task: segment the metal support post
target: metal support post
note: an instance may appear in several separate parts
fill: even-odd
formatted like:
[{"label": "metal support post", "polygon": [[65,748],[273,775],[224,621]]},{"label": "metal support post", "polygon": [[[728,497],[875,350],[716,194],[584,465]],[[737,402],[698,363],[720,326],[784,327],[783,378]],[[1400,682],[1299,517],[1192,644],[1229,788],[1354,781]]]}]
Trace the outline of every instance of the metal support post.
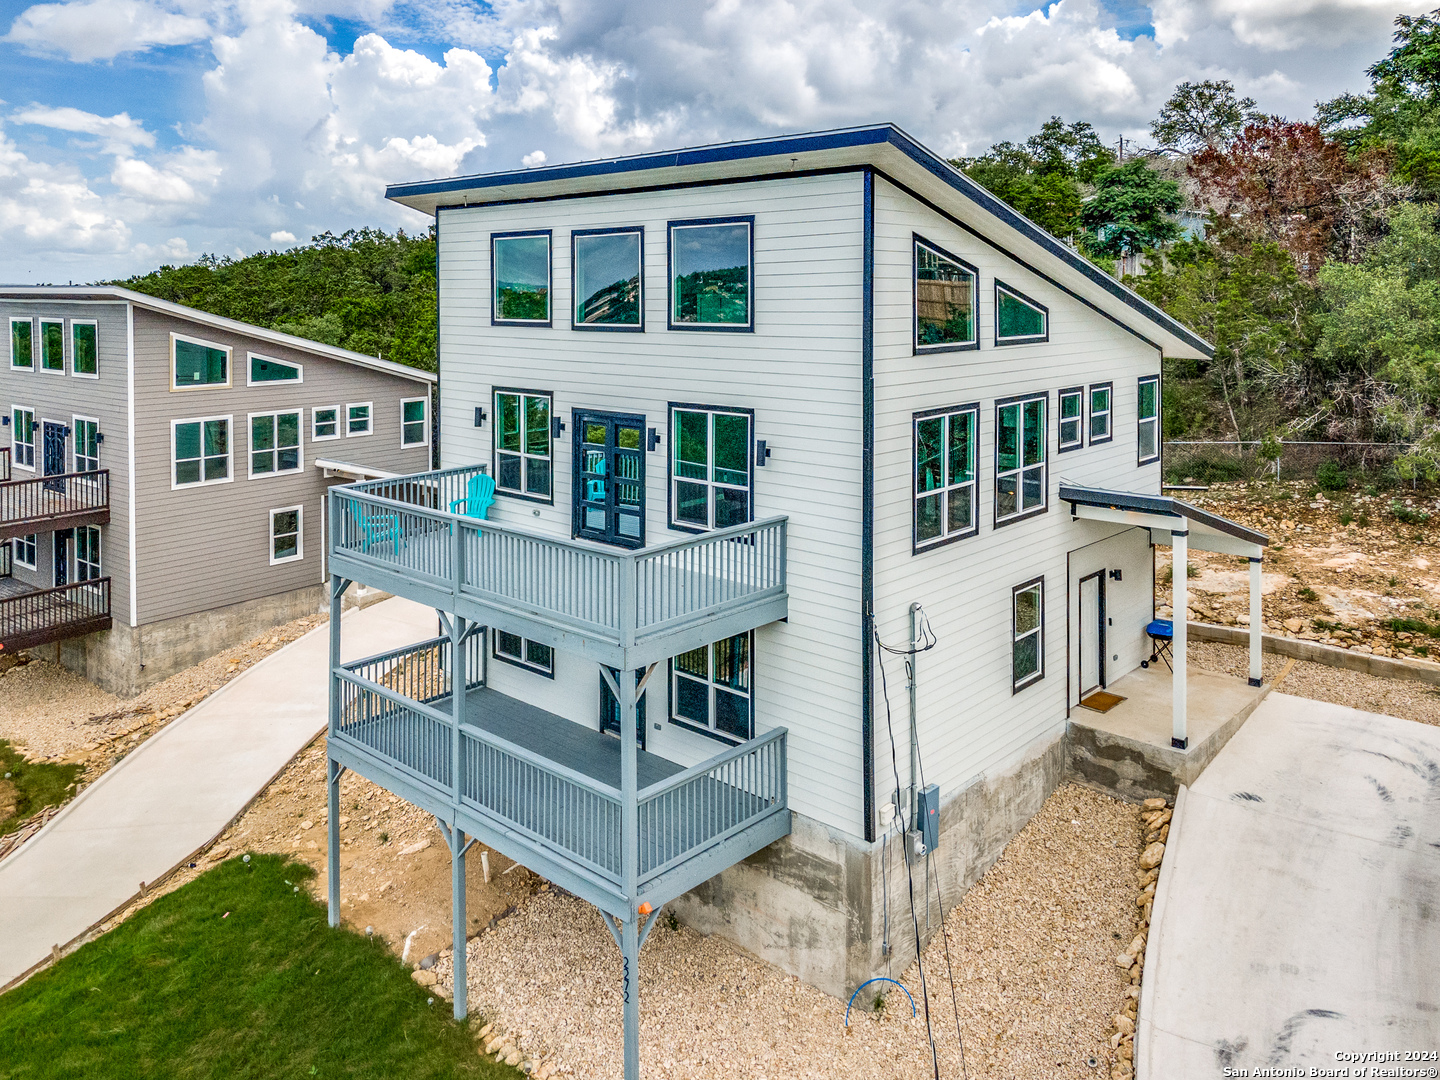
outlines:
[{"label": "metal support post", "polygon": [[919,766],[917,685],[918,674],[916,670],[919,603],[911,603],[909,610],[909,653],[905,658],[905,666],[908,678],[910,756],[910,829],[918,828]]},{"label": "metal support post", "polygon": [[623,1031],[625,1080],[639,1080],[639,1008],[638,955],[639,951],[638,844],[638,761],[637,734],[634,726],[636,711],[636,681],[632,671],[622,670],[617,681],[621,753],[622,859],[623,885],[627,899],[627,911],[621,930],[621,945],[624,986]]},{"label": "metal support post", "polygon": [[1262,644],[1263,622],[1262,587],[1262,558],[1252,556],[1249,561],[1250,579],[1250,622],[1249,643],[1250,659],[1249,686],[1258,687],[1262,685]]},{"label": "metal support post", "polygon": [[452,800],[457,812],[460,804],[462,785],[462,750],[461,727],[463,722],[468,674],[466,670],[466,646],[465,641],[467,620],[458,615],[451,615],[451,666],[450,677],[452,701]]},{"label": "metal support post", "polygon": [[639,926],[636,913],[632,911],[631,916],[625,920],[621,927],[621,948],[624,973],[623,1033],[624,1037],[623,1056],[623,1070],[624,1080],[639,1080]]},{"label": "metal support post", "polygon": [[452,856],[452,910],[453,966],[452,986],[453,994],[453,1015],[456,1020],[465,1020],[468,1010],[466,896],[465,855],[468,847],[465,834],[457,825],[451,832],[450,841]]},{"label": "metal support post", "polygon": [[[327,804],[328,814],[327,837],[328,920],[331,927],[338,927],[341,918],[339,842],[339,779],[344,769],[327,752]],[[344,592],[350,584],[349,580],[331,577],[330,586],[330,605],[327,740],[337,732],[340,718],[340,700],[338,671],[341,661],[341,635]]]},{"label": "metal support post", "polygon": [[1187,723],[1187,639],[1188,605],[1188,529],[1172,530],[1172,644],[1173,664],[1172,687],[1172,748],[1184,750],[1188,748]]}]

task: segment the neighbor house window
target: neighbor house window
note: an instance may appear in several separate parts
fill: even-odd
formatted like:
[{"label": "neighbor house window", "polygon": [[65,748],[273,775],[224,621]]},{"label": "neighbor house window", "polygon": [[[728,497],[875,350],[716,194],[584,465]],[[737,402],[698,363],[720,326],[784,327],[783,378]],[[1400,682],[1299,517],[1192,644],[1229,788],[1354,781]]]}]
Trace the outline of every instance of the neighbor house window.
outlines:
[{"label": "neighbor house window", "polygon": [[422,446],[428,444],[428,398],[401,400],[402,424],[402,447]]},{"label": "neighbor house window", "polygon": [[82,526],[76,528],[74,538],[74,549],[76,581],[81,582],[96,581],[102,576],[101,539],[101,529],[95,526]]},{"label": "neighbor house window", "polygon": [[296,472],[302,468],[301,439],[301,413],[296,411],[250,415],[250,474],[252,478],[263,475]]},{"label": "neighbor house window", "polygon": [[1013,289],[997,281],[995,285],[995,332],[997,345],[1020,344],[1046,341],[1048,337],[1048,308]]},{"label": "neighbor house window", "polygon": [[1064,389],[1059,392],[1059,450],[1063,452],[1084,446],[1083,388]]},{"label": "neighbor house window", "polygon": [[251,353],[249,357],[249,371],[248,384],[253,385],[274,382],[303,382],[303,369],[302,365],[262,356]]},{"label": "neighbor house window", "polygon": [[230,348],[197,340],[192,340],[172,335],[172,388],[179,389],[206,387],[221,387],[230,385]]},{"label": "neighbor house window", "polygon": [[269,512],[270,531],[270,565],[303,559],[303,507],[299,505],[280,509],[274,509]]},{"label": "neighbor house window", "polygon": [[1036,578],[1012,589],[1012,692],[1017,691],[1042,678],[1044,671],[1044,642],[1043,638],[1044,594],[1044,578]]},{"label": "neighbor house window", "polygon": [[529,393],[521,391],[497,391],[495,395],[494,454],[496,488],[501,491],[524,496],[550,498],[552,493],[551,426],[551,396],[547,393]]},{"label": "neighbor house window", "polygon": [[1089,392],[1089,441],[1091,445],[1111,441],[1113,436],[1111,419],[1112,407],[1112,388],[1110,383],[1091,385]]},{"label": "neighbor house window", "polygon": [[231,452],[231,416],[172,421],[173,486],[178,487],[224,482],[231,478],[230,458]]},{"label": "neighbor house window", "polygon": [[321,441],[341,438],[339,427],[339,407],[318,407],[312,409],[312,441]]},{"label": "neighbor house window", "polygon": [[73,416],[74,445],[74,464],[76,472],[93,472],[99,470],[99,423],[96,419]]},{"label": "neighbor house window", "polygon": [[914,347],[917,352],[978,348],[976,331],[977,276],[974,268],[917,236],[914,240]]},{"label": "neighbor house window", "polygon": [[678,329],[748,330],[753,328],[753,217],[669,223],[669,267],[670,277],[669,326]]},{"label": "neighbor house window", "polygon": [[32,570],[37,569],[38,558],[37,549],[38,542],[36,533],[25,536],[13,538],[12,547],[13,560],[16,564]]},{"label": "neighbor house window", "polygon": [[492,322],[499,323],[549,325],[551,321],[551,235],[549,231],[520,234],[492,234]]},{"label": "neighbor house window", "polygon": [[1046,462],[1047,458],[1046,419],[1048,395],[1041,394],[1019,399],[998,402],[996,412],[996,496],[995,519],[997,524],[1046,509],[1047,494]]},{"label": "neighbor house window", "polygon": [[751,415],[747,412],[695,407],[672,407],[671,440],[671,523],[683,528],[702,529],[722,528],[750,521]]},{"label": "neighbor house window", "polygon": [[550,646],[529,640],[512,633],[496,630],[494,634],[493,647],[493,655],[498,659],[552,678],[554,677],[554,653]]},{"label": "neighbor house window", "polygon": [[98,332],[97,323],[93,321],[72,321],[71,326],[72,360],[72,374],[78,377],[98,377]]},{"label": "neighbor house window", "polygon": [[12,411],[13,433],[12,437],[13,465],[22,468],[34,470],[35,465],[35,433],[36,427],[34,410],[15,406]]},{"label": "neighbor house window", "polygon": [[975,534],[978,530],[976,482],[976,446],[978,419],[978,404],[918,414],[914,418],[914,526],[913,547],[917,550]]},{"label": "neighbor house window", "polygon": [[675,657],[671,662],[671,719],[732,740],[743,741],[752,737],[753,727],[751,662],[752,636],[746,633],[706,645]]},{"label": "neighbor house window", "polygon": [[11,366],[15,368],[33,370],[34,364],[34,321],[30,318],[11,318],[10,325]]},{"label": "neighbor house window", "polygon": [[[601,730],[619,736],[620,732],[620,708],[617,699],[602,674],[600,681],[600,718]],[[636,701],[635,730],[638,744],[644,745],[644,734],[646,718],[646,692],[639,692]],[[637,689],[644,676],[644,668],[634,672]],[[618,686],[619,673],[617,669],[606,667],[611,676],[616,679]]]},{"label": "neighbor house window", "polygon": [[370,435],[372,431],[371,422],[372,403],[355,403],[346,405],[346,424],[345,433],[347,437]]},{"label": "neighbor house window", "polygon": [[637,227],[620,229],[579,231],[572,233],[572,264],[573,328],[578,329],[643,330],[643,231]]},{"label": "neighbor house window", "polygon": [[64,321],[52,321],[41,319],[40,324],[41,354],[41,364],[42,370],[59,373],[64,373]]},{"label": "neighbor house window", "polygon": [[1137,446],[1138,464],[1142,465],[1158,460],[1160,456],[1159,441],[1159,376],[1146,376],[1138,380],[1138,419]]}]

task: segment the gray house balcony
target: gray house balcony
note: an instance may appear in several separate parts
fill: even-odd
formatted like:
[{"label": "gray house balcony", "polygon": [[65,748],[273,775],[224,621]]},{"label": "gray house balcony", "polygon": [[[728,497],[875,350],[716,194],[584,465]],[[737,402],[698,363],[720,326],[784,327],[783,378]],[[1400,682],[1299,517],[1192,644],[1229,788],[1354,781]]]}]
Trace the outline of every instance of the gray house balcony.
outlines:
[{"label": "gray house balcony", "polygon": [[106,524],[110,519],[109,490],[109,469],[64,473],[0,481],[0,541],[45,532],[51,532],[80,526]]}]

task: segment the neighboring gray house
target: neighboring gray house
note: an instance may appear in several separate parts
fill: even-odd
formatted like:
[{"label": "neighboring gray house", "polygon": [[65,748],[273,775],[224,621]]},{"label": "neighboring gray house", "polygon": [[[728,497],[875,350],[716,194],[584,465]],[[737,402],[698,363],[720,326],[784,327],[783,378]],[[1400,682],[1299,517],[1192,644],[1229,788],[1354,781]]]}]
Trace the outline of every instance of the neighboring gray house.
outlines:
[{"label": "neighboring gray house", "polygon": [[9,651],[53,643],[63,664],[124,697],[269,627],[320,609],[327,572],[323,540],[324,493],[332,483],[426,469],[431,462],[431,373],[211,315],[117,287],[0,288],[0,315],[8,343],[0,364],[0,402],[8,447],[0,447],[0,556],[0,641]]}]

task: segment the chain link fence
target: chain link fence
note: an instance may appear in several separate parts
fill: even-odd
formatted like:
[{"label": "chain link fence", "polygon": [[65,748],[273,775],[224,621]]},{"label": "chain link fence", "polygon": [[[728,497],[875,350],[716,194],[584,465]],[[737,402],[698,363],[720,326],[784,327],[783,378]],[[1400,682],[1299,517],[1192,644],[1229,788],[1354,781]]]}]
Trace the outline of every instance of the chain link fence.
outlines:
[{"label": "chain link fence", "polygon": [[1168,484],[1207,483],[1256,479],[1263,477],[1300,480],[1315,479],[1326,462],[1354,477],[1394,478],[1392,467],[1395,459],[1410,449],[1408,444],[1362,442],[1322,442],[1284,441],[1278,444],[1279,458],[1270,457],[1277,445],[1238,441],[1172,441],[1164,442],[1162,462],[1164,482]]}]

